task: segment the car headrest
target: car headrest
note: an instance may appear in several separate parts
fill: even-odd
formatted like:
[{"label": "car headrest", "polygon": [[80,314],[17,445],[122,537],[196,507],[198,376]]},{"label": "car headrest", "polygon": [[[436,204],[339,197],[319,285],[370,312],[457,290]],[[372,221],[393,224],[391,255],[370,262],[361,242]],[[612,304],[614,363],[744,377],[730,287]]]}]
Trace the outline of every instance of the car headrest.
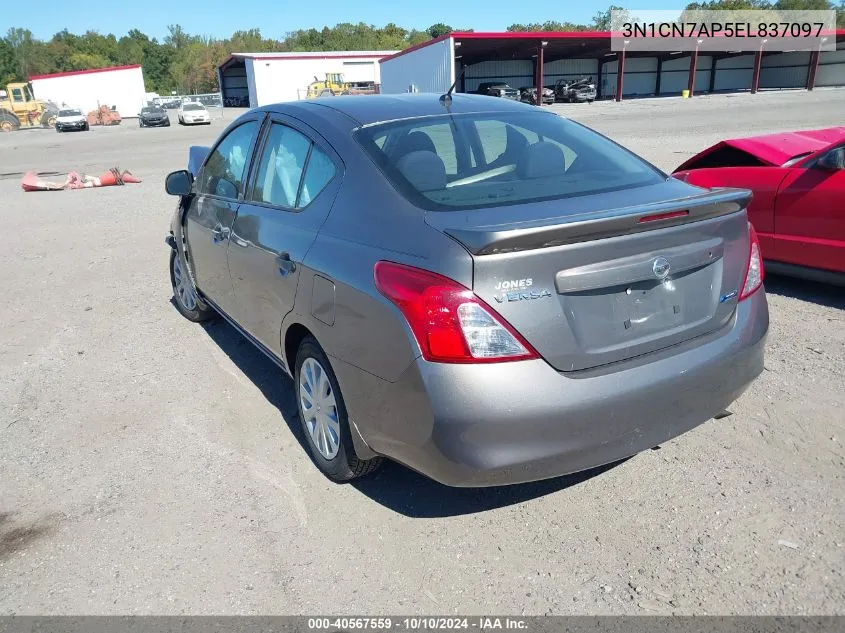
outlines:
[{"label": "car headrest", "polygon": [[511,125],[506,125],[506,149],[505,154],[511,155],[515,153],[523,153],[528,145],[528,141],[526,137]]},{"label": "car headrest", "polygon": [[413,151],[404,155],[397,162],[397,167],[404,177],[416,188],[421,192],[445,189],[447,182],[445,166],[441,158],[432,151]]},{"label": "car headrest", "polygon": [[403,156],[411,152],[422,151],[426,151],[436,153],[436,149],[433,142],[429,136],[423,132],[415,131],[401,139],[393,153],[393,157],[397,160]]},{"label": "car headrest", "polygon": [[546,177],[565,174],[566,163],[565,156],[561,148],[554,143],[543,141],[528,146],[517,164],[517,173],[520,177],[529,179]]}]

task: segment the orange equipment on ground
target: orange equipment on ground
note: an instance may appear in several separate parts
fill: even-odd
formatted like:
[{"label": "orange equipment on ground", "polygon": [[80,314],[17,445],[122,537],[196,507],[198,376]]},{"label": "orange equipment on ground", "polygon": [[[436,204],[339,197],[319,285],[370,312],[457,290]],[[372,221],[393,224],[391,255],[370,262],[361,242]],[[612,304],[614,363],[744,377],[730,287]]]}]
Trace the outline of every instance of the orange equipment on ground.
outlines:
[{"label": "orange equipment on ground", "polygon": [[113,125],[119,125],[122,119],[120,114],[113,107],[111,108],[106,105],[101,105],[98,109],[88,112],[87,117],[89,126],[100,125],[108,126]]},{"label": "orange equipment on ground", "polygon": [[127,170],[121,171],[116,166],[98,177],[72,172],[70,172],[64,182],[48,181],[41,179],[36,172],[27,172],[23,178],[21,185],[24,191],[50,191],[70,189],[79,189],[110,186],[120,186],[130,183],[140,183],[141,179],[133,175]]}]

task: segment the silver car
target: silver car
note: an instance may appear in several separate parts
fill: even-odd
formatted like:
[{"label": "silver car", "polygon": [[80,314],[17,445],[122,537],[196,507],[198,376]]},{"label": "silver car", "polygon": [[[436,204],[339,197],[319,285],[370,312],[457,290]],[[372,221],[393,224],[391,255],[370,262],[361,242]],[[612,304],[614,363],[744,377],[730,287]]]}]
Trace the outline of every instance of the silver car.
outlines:
[{"label": "silver car", "polygon": [[386,457],[452,486],[486,486],[539,480],[614,462],[674,438],[724,411],[762,371],[769,320],[759,243],[746,214],[750,191],[698,188],[671,177],[605,137],[577,123],[526,104],[471,95],[406,94],[301,101],[253,109],[232,122],[210,148],[191,147],[187,169],[169,174],[165,190],[180,197],[169,234],[171,278],[177,310],[194,322],[221,315],[294,379],[299,415],[314,464],[333,481],[345,481],[372,472]]}]

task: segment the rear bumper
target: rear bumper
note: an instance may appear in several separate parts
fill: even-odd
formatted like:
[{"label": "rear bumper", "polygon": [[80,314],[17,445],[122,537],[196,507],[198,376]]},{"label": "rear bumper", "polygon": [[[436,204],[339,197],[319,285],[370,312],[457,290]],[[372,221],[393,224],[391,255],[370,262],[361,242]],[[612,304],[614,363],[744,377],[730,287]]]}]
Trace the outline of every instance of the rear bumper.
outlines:
[{"label": "rear bumper", "polygon": [[542,360],[486,365],[450,365],[416,361],[397,382],[365,386],[359,383],[356,390],[369,392],[369,404],[349,407],[363,438],[373,450],[392,458],[444,484],[455,486],[488,486],[532,481],[573,473],[617,461],[672,439],[714,417],[737,399],[763,370],[764,348],[769,322],[767,302],[763,290],[740,304],[727,331],[628,362],[627,366],[602,373],[599,369],[563,375]]},{"label": "rear bumper", "polygon": [[167,126],[169,123],[169,119],[165,118],[160,120],[152,120],[144,119],[143,121],[144,125],[149,127],[160,126]]}]

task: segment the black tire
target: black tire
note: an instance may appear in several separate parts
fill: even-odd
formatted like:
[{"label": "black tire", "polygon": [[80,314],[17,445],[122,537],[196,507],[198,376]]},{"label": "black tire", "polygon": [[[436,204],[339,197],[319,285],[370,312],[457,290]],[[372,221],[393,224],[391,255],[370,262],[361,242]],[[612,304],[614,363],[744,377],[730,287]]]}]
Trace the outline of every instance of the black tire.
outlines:
[{"label": "black tire", "polygon": [[169,120],[167,120],[164,126],[166,127],[170,127],[171,124]]},{"label": "black tire", "polygon": [[144,126],[143,120],[139,118],[139,128],[143,128]]},{"label": "black tire", "polygon": [[[354,449],[344,400],[337,380],[328,358],[313,336],[306,336],[300,345],[296,355],[294,388],[299,417],[312,461],[323,474],[331,480],[338,483],[354,480],[370,474],[377,470],[383,462],[383,457],[378,457],[368,460],[363,460],[358,457]],[[328,379],[335,398],[337,418],[340,430],[339,447],[336,455],[329,461],[323,456],[315,445],[305,419],[302,400],[299,395],[300,380],[303,363],[311,357],[320,364]]]},{"label": "black tire", "polygon": [[86,123],[84,127],[84,131],[89,131],[90,129],[90,127],[88,123]]},{"label": "black tire", "polygon": [[57,127],[55,128],[57,133],[61,133],[63,131],[59,126],[55,126]]},{"label": "black tire", "polygon": [[181,269],[183,274],[187,274],[187,267],[183,255],[175,250],[171,248],[170,262],[169,269],[174,303],[177,309],[183,317],[193,322],[198,323],[211,320],[216,316],[215,311],[197,296],[196,305],[194,309],[187,308],[176,288],[176,279],[174,269],[177,257],[182,261]]},{"label": "black tire", "polygon": [[0,132],[9,132],[17,130],[20,128],[20,122],[16,116],[5,111],[0,111]]}]

